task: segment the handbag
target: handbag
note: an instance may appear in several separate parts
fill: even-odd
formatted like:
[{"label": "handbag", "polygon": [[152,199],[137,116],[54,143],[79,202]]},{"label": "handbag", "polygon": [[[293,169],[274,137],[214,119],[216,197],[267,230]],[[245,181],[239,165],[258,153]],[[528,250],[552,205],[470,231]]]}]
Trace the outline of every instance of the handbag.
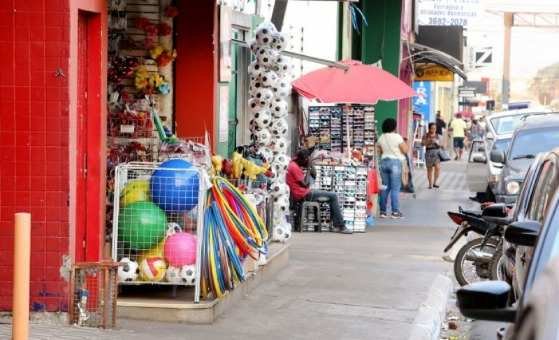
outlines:
[{"label": "handbag", "polygon": [[438,152],[438,155],[441,162],[444,162],[452,160],[448,152],[445,150],[441,148],[440,148]]}]

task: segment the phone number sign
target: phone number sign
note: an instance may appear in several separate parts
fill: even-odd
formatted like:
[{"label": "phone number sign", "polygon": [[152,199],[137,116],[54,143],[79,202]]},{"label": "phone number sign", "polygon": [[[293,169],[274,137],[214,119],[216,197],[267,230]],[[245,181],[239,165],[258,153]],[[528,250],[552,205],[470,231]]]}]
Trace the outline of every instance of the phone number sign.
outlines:
[{"label": "phone number sign", "polygon": [[478,16],[480,9],[480,0],[417,0],[416,5],[416,11],[417,25],[451,26],[468,26],[470,20]]}]

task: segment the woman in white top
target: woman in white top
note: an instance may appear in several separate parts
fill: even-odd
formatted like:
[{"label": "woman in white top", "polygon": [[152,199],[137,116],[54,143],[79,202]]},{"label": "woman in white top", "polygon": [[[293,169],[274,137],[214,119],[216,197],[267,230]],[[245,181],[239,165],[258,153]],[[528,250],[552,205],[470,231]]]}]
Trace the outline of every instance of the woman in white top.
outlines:
[{"label": "woman in white top", "polygon": [[402,163],[405,159],[405,155],[408,151],[408,147],[401,135],[396,132],[397,123],[395,119],[389,118],[382,123],[382,134],[377,143],[379,152],[381,156],[380,165],[380,171],[382,182],[385,187],[381,192],[380,197],[380,217],[383,218],[387,217],[387,202],[390,195],[391,208],[392,212],[391,217],[398,218],[404,217],[399,209],[399,195],[401,187]]}]

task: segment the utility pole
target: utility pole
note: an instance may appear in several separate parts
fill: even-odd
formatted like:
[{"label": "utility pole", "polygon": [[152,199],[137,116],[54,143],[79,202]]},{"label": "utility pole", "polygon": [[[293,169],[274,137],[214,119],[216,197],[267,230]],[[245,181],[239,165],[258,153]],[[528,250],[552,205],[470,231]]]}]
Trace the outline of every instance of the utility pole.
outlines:
[{"label": "utility pole", "polygon": [[513,24],[513,13],[505,12],[504,15],[504,54],[503,67],[502,90],[502,104],[508,104],[510,97],[510,69],[511,47],[511,32]]}]

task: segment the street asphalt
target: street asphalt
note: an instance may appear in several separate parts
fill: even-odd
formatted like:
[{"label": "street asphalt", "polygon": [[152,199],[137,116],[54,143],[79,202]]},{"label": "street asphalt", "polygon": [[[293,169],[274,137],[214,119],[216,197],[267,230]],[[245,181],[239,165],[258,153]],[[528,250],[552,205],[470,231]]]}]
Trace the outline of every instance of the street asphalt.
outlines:
[{"label": "street asphalt", "polygon": [[[453,229],[445,212],[460,205],[468,206],[465,179],[465,162],[444,164],[440,190],[427,190],[423,170],[417,170],[415,177],[417,194],[403,194],[402,208],[405,218],[400,220],[377,220],[377,225],[365,233],[346,235],[334,233],[295,233],[291,241],[289,265],[275,279],[260,286],[236,306],[225,313],[212,325],[169,324],[129,320],[118,320],[119,329],[111,331],[85,330],[70,327],[56,328],[34,324],[31,339],[136,339],[244,339],[407,339],[414,319],[421,304],[426,299],[430,286],[438,274],[448,274],[451,266],[442,260],[442,251]],[[9,326],[0,324],[0,339],[9,335]]]}]

